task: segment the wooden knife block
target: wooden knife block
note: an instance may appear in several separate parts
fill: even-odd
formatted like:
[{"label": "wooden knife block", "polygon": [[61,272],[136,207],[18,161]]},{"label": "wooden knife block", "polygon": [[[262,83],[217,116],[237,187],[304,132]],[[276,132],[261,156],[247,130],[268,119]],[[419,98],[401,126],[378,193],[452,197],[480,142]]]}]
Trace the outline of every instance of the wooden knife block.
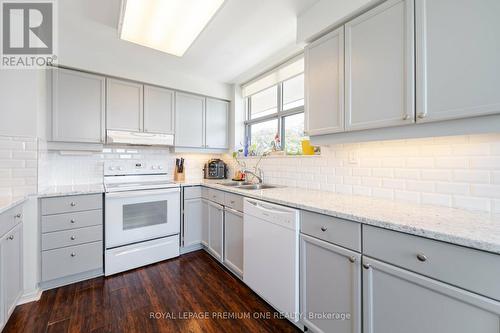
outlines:
[{"label": "wooden knife block", "polygon": [[177,166],[175,166],[174,173],[174,181],[185,181],[185,172],[179,172]]}]

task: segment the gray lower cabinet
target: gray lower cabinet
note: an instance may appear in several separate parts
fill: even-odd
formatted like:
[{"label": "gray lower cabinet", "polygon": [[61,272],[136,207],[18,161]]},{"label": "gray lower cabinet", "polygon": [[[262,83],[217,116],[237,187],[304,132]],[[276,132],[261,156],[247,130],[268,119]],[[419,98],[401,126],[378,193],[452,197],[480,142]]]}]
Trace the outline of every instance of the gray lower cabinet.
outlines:
[{"label": "gray lower cabinet", "polygon": [[223,260],[223,235],[224,213],[224,207],[216,203],[212,202],[208,202],[208,224],[209,228],[208,233],[208,248],[210,253],[217,259],[221,261]]},{"label": "gray lower cabinet", "polygon": [[302,321],[312,332],[361,333],[361,254],[309,236],[301,234],[300,239],[300,298]]},{"label": "gray lower cabinet", "polygon": [[66,196],[40,199],[41,225],[41,287],[46,289],[78,281],[87,278],[102,275],[103,269],[103,231],[102,194],[94,194],[90,195]]},{"label": "gray lower cabinet", "polygon": [[0,294],[2,313],[0,314],[0,318],[2,318],[0,328],[1,329],[12,313],[22,292],[23,275],[22,244],[22,223],[19,223],[1,238],[0,242],[1,274],[1,294]]},{"label": "gray lower cabinet", "polygon": [[500,303],[490,299],[452,286],[364,256],[363,261],[363,293],[364,333],[373,333],[402,332],[409,333],[498,333],[500,320]]},{"label": "gray lower cabinet", "polygon": [[243,213],[227,207],[225,207],[224,214],[224,264],[240,277],[243,277]]},{"label": "gray lower cabinet", "polygon": [[194,198],[192,199],[184,200],[184,226],[183,230],[184,240],[183,247],[187,247],[199,244],[202,242],[202,235],[203,213],[202,198]]},{"label": "gray lower cabinet", "polygon": [[209,227],[209,214],[208,216],[209,208],[209,201],[205,199],[202,199],[202,217],[201,224],[202,222],[201,229],[201,235],[202,233],[201,242],[203,246],[208,247],[209,239],[208,241]]}]

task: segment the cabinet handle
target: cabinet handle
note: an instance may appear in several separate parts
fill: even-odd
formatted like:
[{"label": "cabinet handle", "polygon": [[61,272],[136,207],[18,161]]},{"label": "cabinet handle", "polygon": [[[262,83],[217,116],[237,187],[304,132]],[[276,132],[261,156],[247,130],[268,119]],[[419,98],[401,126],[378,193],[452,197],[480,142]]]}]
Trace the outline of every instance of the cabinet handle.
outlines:
[{"label": "cabinet handle", "polygon": [[422,112],[421,112],[417,114],[417,118],[422,119],[424,119],[426,117],[426,113]]},{"label": "cabinet handle", "polygon": [[71,257],[75,257],[76,256],[76,252],[75,254],[74,252],[70,254]]},{"label": "cabinet handle", "polygon": [[364,263],[363,266],[365,269],[370,269],[371,267],[371,265],[367,263]]},{"label": "cabinet handle", "polygon": [[77,238],[75,236],[71,236],[70,238],[71,240],[75,240]]},{"label": "cabinet handle", "polygon": [[10,240],[14,240],[14,235],[11,235],[7,238]]},{"label": "cabinet handle", "polygon": [[411,117],[407,114],[406,114],[403,116],[403,120],[407,120]]},{"label": "cabinet handle", "polygon": [[71,219],[70,222],[74,224],[76,222],[75,219]]},{"label": "cabinet handle", "polygon": [[231,204],[234,204],[236,202],[234,201],[230,201]]},{"label": "cabinet handle", "polygon": [[22,214],[20,213],[19,213],[14,216],[14,217],[18,219],[22,218]]},{"label": "cabinet handle", "polygon": [[348,258],[351,263],[355,263],[356,262],[356,258],[353,256],[351,256]]},{"label": "cabinet handle", "polygon": [[425,262],[427,259],[427,257],[423,254],[420,253],[416,255],[417,259],[421,262]]},{"label": "cabinet handle", "polygon": [[327,231],[327,227],[326,226],[322,226],[321,229],[321,231],[326,232]]},{"label": "cabinet handle", "polygon": [[76,202],[72,202],[69,204],[73,207],[77,206],[76,205]]}]

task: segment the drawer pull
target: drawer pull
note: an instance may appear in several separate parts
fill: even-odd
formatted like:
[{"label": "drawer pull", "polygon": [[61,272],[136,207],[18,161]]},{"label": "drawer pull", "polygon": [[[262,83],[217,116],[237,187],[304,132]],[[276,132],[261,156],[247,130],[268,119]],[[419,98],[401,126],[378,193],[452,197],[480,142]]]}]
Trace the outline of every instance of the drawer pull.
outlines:
[{"label": "drawer pull", "polygon": [[14,240],[14,235],[11,235],[7,238],[10,240]]},{"label": "drawer pull", "polygon": [[76,256],[76,253],[72,252],[74,253],[70,253],[72,254],[69,256],[74,257]]},{"label": "drawer pull", "polygon": [[71,219],[70,221],[72,224],[76,223],[76,220],[75,219]]},{"label": "drawer pull", "polygon": [[231,199],[230,203],[233,204],[236,202],[232,200]]},{"label": "drawer pull", "polygon": [[326,226],[322,226],[321,229],[321,231],[326,232],[327,231],[327,227]]},{"label": "drawer pull", "polygon": [[371,265],[367,263],[363,264],[363,267],[366,269],[370,269],[371,267]]},{"label": "drawer pull", "polygon": [[71,236],[70,238],[71,240],[75,240],[77,238],[75,236]]},{"label": "drawer pull", "polygon": [[19,213],[15,215],[14,218],[21,219],[22,218],[22,214],[20,213]]},{"label": "drawer pull", "polygon": [[427,259],[427,258],[424,254],[420,254],[420,253],[416,255],[417,259],[421,262],[425,262]]},{"label": "drawer pull", "polygon": [[72,202],[69,204],[73,207],[77,206],[76,205],[76,202]]},{"label": "drawer pull", "polygon": [[349,260],[351,263],[355,263],[356,262],[356,258],[354,256],[350,256],[349,259]]}]

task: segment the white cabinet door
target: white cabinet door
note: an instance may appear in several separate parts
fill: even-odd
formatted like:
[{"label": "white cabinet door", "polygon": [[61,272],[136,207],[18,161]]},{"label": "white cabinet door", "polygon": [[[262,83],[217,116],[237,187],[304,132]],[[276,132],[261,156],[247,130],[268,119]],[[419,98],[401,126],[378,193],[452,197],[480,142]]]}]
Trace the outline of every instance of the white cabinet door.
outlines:
[{"label": "white cabinet door", "polygon": [[344,131],[344,28],[341,27],[307,46],[305,50],[305,132],[310,135],[317,135],[335,133]]},{"label": "white cabinet door", "polygon": [[22,252],[22,223],[20,223],[1,239],[1,282],[3,310],[5,319],[6,321],[13,311],[22,292],[23,277]]},{"label": "white cabinet door", "polygon": [[243,214],[235,210],[225,207],[224,226],[224,263],[234,272],[241,277],[243,276],[243,227],[244,229],[243,220]]},{"label": "white cabinet door", "polygon": [[223,256],[223,225],[224,213],[223,206],[217,204],[209,201],[208,206],[209,229],[208,236],[209,240],[208,247],[211,254],[216,258],[222,262]]},{"label": "white cabinet door", "polygon": [[202,240],[202,213],[202,198],[198,198],[194,199],[184,200],[184,226],[183,230],[184,240],[184,247],[188,247],[194,245],[200,244]]},{"label": "white cabinet door", "polygon": [[174,92],[164,88],[144,85],[144,132],[167,134],[174,134]]},{"label": "white cabinet door", "polygon": [[143,128],[143,85],[138,83],[127,81],[107,78],[107,124],[106,128],[113,130],[120,130],[140,132]]},{"label": "white cabinet door", "polygon": [[414,73],[414,0],[390,0],[345,24],[345,48],[346,130],[358,130],[410,124],[415,122]]},{"label": "white cabinet door", "polygon": [[229,103],[225,101],[215,99],[207,98],[206,101],[206,148],[223,149],[227,149],[229,140],[228,130],[229,120]]},{"label": "white cabinet door", "polygon": [[498,37],[500,33],[500,1],[494,0],[459,1],[455,0],[416,0],[416,43],[417,65],[417,122],[427,122],[491,114],[500,112],[500,45]]},{"label": "white cabinet door", "polygon": [[104,133],[105,129],[105,77],[61,68],[54,68],[50,70],[52,81],[52,141],[69,142],[94,143],[103,143],[105,137]]},{"label": "white cabinet door", "polygon": [[[314,332],[361,333],[361,255],[357,253],[335,245],[301,234],[300,269],[301,311],[304,324]],[[321,318],[316,315],[321,314],[335,314],[345,317],[333,318]]]},{"label": "white cabinet door", "polygon": [[369,333],[381,333],[394,332],[417,333],[437,332],[442,333],[499,333],[500,303],[417,274],[369,258],[363,257],[363,282],[364,332]]},{"label": "white cabinet door", "polygon": [[205,97],[200,96],[176,92],[175,97],[175,117],[176,125],[175,134],[176,132],[175,144],[177,147],[200,148],[204,148],[205,142]]},{"label": "white cabinet door", "polygon": [[209,242],[208,240],[209,228],[209,209],[208,200],[202,199],[202,227],[201,225],[202,233],[202,237],[201,244],[207,247]]}]

